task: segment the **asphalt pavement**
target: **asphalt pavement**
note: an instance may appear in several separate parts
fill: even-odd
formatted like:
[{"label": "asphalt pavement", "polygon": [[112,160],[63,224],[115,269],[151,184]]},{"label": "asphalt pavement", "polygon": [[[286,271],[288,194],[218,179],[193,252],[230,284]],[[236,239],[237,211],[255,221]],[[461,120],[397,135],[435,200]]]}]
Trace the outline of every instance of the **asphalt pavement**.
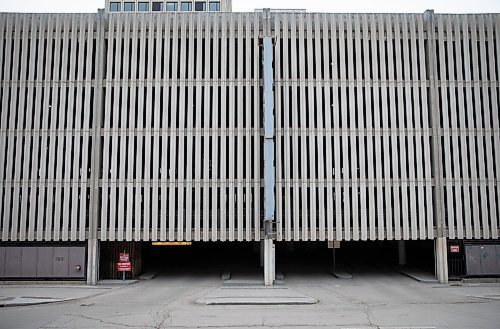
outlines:
[{"label": "asphalt pavement", "polygon": [[[227,285],[221,278],[220,270],[194,268],[181,268],[163,271],[153,278],[125,284],[117,282],[105,282],[95,287],[80,285],[50,284],[0,285],[0,300],[31,299],[38,303],[21,305],[13,303],[0,308],[0,328],[238,328],[370,328],[499,328],[500,318],[500,283],[466,283],[456,282],[446,285],[418,281],[391,268],[374,268],[360,266],[351,270],[352,278],[344,279],[334,276],[327,268],[307,266],[284,269],[284,279],[274,288],[265,288],[260,285]],[[246,280],[257,272],[245,277],[245,269],[239,271],[232,269],[232,280]],[[264,299],[264,303],[241,303],[241,300],[250,300],[254,297]],[[279,303],[280,300],[299,298],[306,303]],[[216,302],[233,298],[238,303]],[[266,303],[265,298],[274,298],[272,303]]]}]

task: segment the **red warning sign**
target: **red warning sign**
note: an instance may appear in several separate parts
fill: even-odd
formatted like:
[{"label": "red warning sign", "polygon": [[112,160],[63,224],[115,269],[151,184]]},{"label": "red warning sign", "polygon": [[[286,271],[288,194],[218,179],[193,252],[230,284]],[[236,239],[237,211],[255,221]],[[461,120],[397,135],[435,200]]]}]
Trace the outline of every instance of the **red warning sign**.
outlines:
[{"label": "red warning sign", "polygon": [[117,268],[118,272],[130,272],[132,270],[131,267],[131,263],[129,262],[121,262],[117,264]]},{"label": "red warning sign", "polygon": [[450,246],[450,252],[453,253],[459,253],[460,251],[460,246],[458,245],[454,245]]},{"label": "red warning sign", "polygon": [[117,265],[117,271],[120,272],[130,272],[132,271],[131,264],[130,260],[129,253],[120,253],[119,256],[119,261]]},{"label": "red warning sign", "polygon": [[120,253],[119,258],[119,262],[122,263],[126,262],[130,262],[129,253]]}]

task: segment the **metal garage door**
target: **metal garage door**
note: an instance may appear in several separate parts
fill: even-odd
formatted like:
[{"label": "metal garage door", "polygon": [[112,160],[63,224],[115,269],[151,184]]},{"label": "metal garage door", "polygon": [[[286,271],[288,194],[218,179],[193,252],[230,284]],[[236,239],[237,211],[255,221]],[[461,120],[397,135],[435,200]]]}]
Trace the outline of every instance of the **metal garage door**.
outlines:
[{"label": "metal garage door", "polygon": [[38,279],[50,279],[54,278],[61,279],[84,279],[86,276],[86,250],[84,246],[32,246],[13,246],[11,247],[0,247],[0,278],[9,279]]},{"label": "metal garage door", "polygon": [[466,259],[467,275],[474,276],[493,276],[500,275],[500,245],[496,245],[490,244],[491,245],[484,244],[486,245],[465,245]]}]

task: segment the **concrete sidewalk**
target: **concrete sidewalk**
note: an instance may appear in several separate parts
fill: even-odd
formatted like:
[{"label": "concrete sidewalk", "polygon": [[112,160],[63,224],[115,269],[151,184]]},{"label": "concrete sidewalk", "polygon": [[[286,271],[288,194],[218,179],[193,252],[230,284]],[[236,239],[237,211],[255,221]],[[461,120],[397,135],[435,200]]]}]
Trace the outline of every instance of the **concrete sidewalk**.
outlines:
[{"label": "concrete sidewalk", "polygon": [[50,284],[28,283],[23,285],[18,284],[0,285],[0,307],[24,306],[62,302],[93,297],[109,291],[114,288],[110,286],[89,286],[82,284]]}]

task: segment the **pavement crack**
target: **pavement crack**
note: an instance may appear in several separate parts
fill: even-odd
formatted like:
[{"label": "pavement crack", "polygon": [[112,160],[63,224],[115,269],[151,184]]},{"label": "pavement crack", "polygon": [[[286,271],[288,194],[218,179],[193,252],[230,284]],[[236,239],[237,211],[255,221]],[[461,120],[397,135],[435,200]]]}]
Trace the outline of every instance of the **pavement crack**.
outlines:
[{"label": "pavement crack", "polygon": [[[165,312],[162,317],[161,322],[154,326],[155,329],[162,329],[167,327],[169,326],[164,323],[168,320],[166,319],[170,320],[170,325],[171,323],[171,313],[169,312]],[[157,314],[158,317],[160,315],[160,311],[158,311]]]},{"label": "pavement crack", "polygon": [[79,314],[65,314],[69,316],[74,316],[82,318],[87,320],[91,320],[99,322],[103,324],[113,325],[118,326],[130,328],[153,328],[155,327],[140,325],[142,326],[128,325],[130,324],[119,323],[110,321],[102,320],[104,319],[95,318]]},{"label": "pavement crack", "polygon": [[375,328],[379,329],[380,327],[377,325],[373,323],[373,318],[372,320],[373,315],[370,308],[370,304],[367,303],[361,300],[354,297],[345,295],[337,291],[333,291],[329,289],[325,289],[332,293],[336,295],[342,300],[347,301],[347,302],[356,304],[362,307],[367,319],[369,326]]},{"label": "pavement crack", "polygon": [[369,305],[365,303],[361,302],[361,304],[363,307],[364,312],[367,318],[368,323],[370,327],[373,327],[379,329],[381,328],[377,325],[373,323],[373,319],[372,318],[373,314],[371,312]]}]

